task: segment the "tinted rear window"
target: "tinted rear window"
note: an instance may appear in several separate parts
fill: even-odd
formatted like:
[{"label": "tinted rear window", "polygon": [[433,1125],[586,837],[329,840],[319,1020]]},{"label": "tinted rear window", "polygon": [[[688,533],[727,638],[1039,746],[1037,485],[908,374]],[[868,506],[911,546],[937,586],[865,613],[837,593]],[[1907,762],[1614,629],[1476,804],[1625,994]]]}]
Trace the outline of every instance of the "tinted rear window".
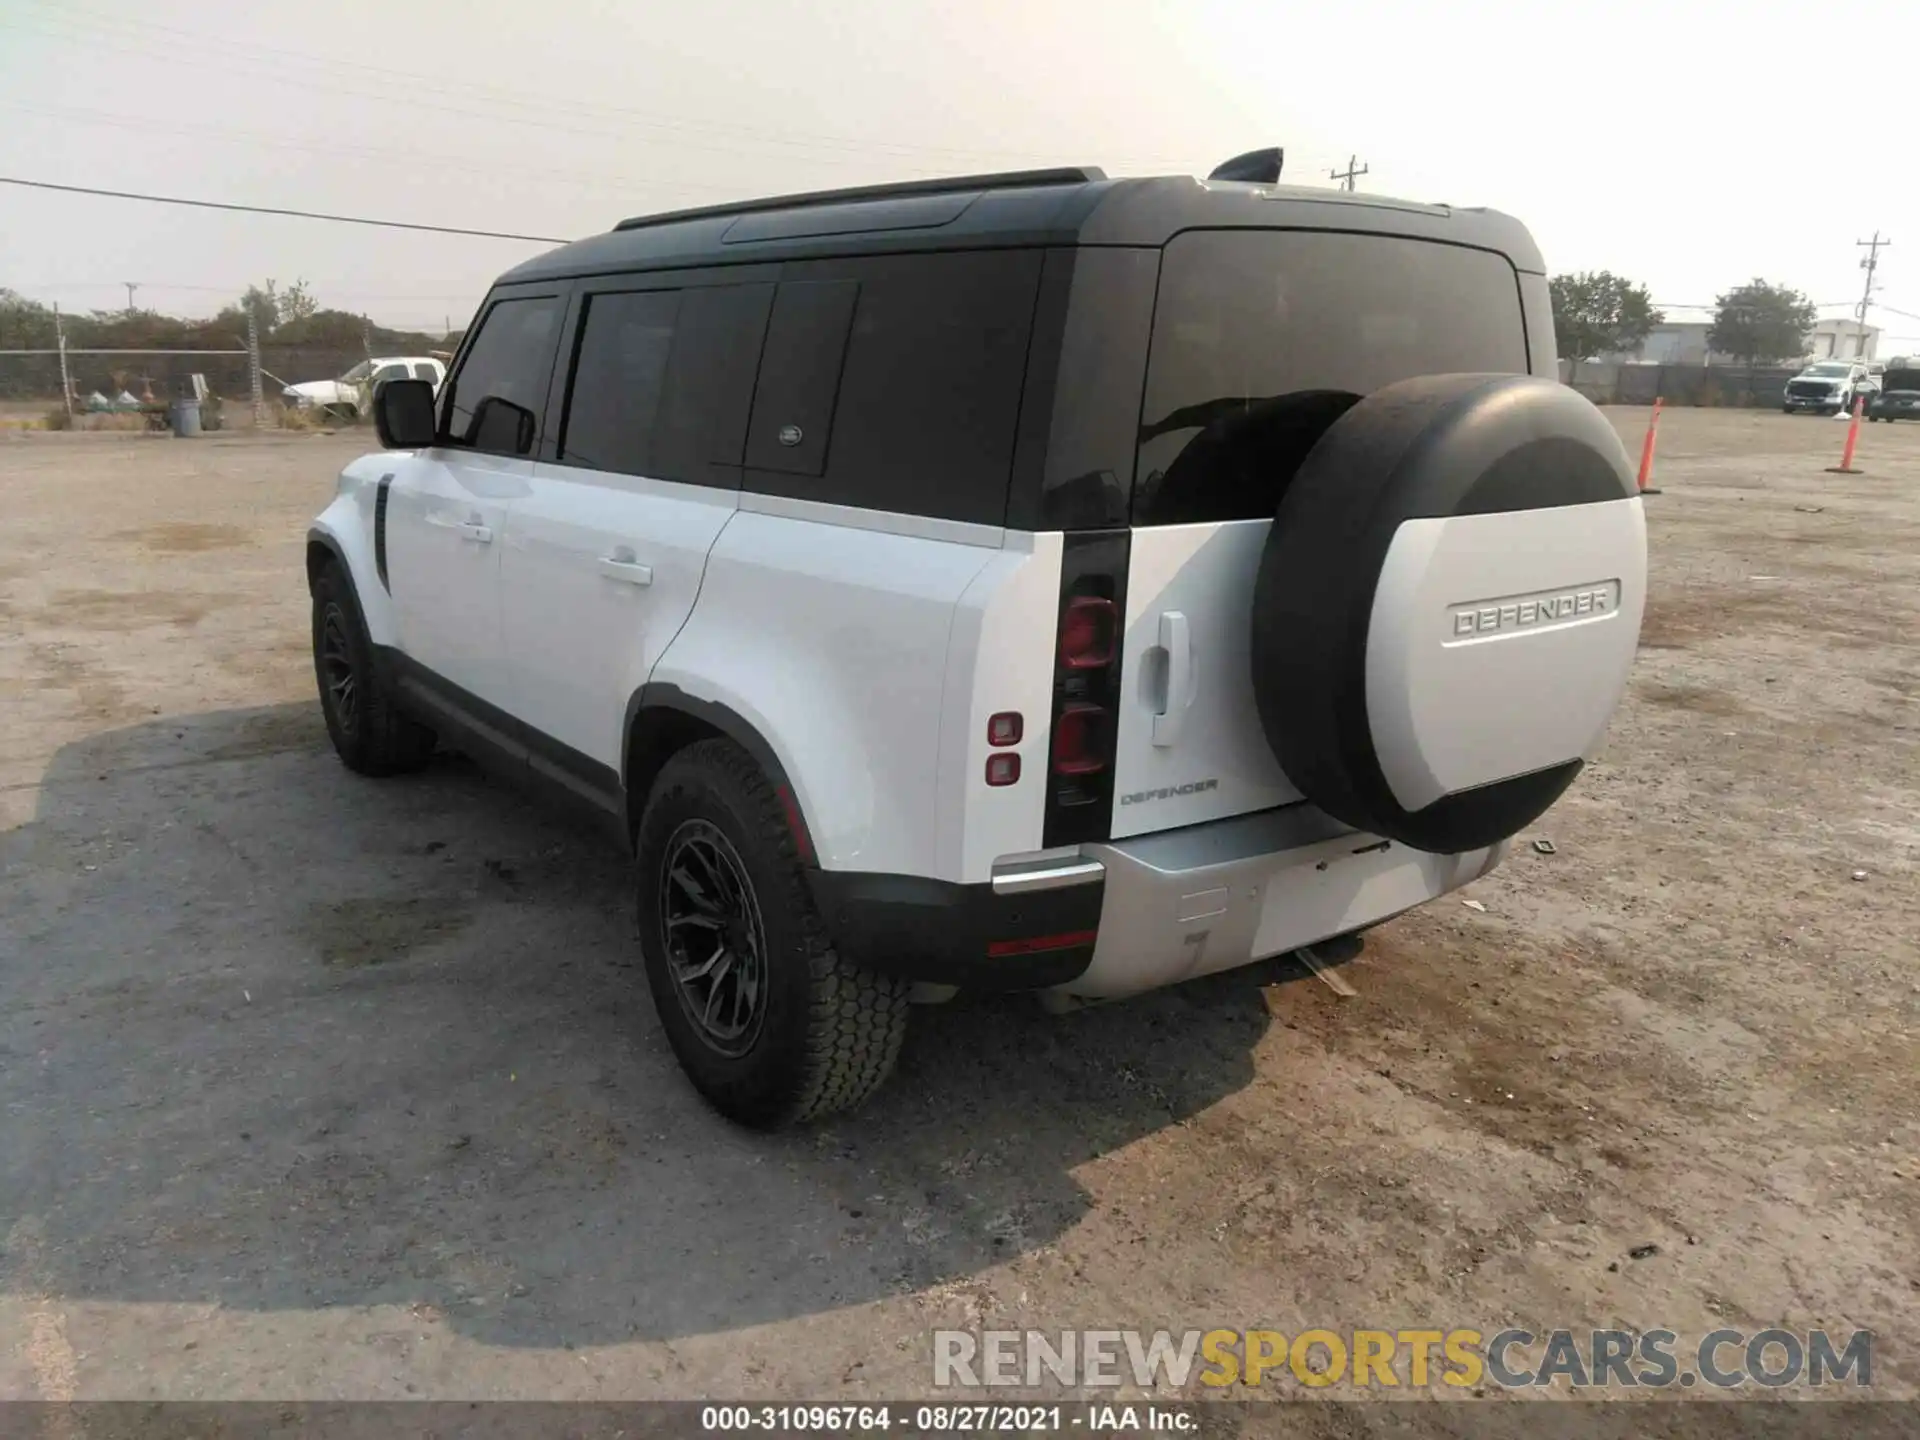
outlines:
[{"label": "tinted rear window", "polygon": [[1504,257],[1486,251],[1386,236],[1268,230],[1189,232],[1165,248],[1156,306],[1134,487],[1133,524],[1154,525],[1270,517],[1284,485],[1326,426],[1353,399],[1400,380],[1435,373],[1528,371],[1526,335],[1515,271]]}]

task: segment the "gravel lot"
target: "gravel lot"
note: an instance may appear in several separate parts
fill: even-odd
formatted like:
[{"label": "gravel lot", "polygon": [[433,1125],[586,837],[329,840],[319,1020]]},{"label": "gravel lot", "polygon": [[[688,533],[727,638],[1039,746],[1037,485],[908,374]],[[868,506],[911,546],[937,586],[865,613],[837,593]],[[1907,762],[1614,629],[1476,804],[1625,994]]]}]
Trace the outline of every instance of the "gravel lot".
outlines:
[{"label": "gravel lot", "polygon": [[[407,782],[357,781],[331,757],[313,698],[301,556],[305,526],[364,437],[0,436],[0,1397],[895,1397],[927,1392],[933,1327],[1411,1326],[1872,1327],[1879,1394],[1920,1395],[1920,882],[1920,426],[1863,426],[1860,476],[1833,476],[1844,427],[1771,413],[1679,411],[1663,419],[1659,498],[1648,500],[1655,576],[1640,665],[1603,757],[1489,879],[1375,932],[1343,970],[1355,997],[1280,964],[1057,1020],[1015,1001],[924,1012],[899,1075],[871,1108],[820,1130],[769,1139],[732,1131],[705,1111],[675,1069],[637,972],[623,862],[588,831],[449,757]],[[1636,453],[1645,412],[1612,411]]]}]

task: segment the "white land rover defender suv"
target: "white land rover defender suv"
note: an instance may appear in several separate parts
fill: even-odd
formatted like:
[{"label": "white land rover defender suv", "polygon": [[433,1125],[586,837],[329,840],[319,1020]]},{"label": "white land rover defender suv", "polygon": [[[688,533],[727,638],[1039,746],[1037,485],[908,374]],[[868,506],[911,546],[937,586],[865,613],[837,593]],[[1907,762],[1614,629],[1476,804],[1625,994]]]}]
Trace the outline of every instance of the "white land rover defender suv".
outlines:
[{"label": "white land rover defender suv", "polygon": [[374,406],[385,450],[350,463],[306,550],[319,695],[340,758],[367,776],[415,770],[444,742],[586,802],[631,845],[644,968],[668,1038],[695,1086],[727,1117],[761,1127],[802,1120],[859,1102],[893,1065],[911,1003],[970,989],[1039,991],[1063,1004],[1131,995],[1359,930],[1474,880],[1573,782],[1622,696],[1641,624],[1646,567],[1643,513],[1623,446],[1595,407],[1559,383],[1543,261],[1522,225],[1495,213],[1279,186],[1277,151],[1195,178],[1110,179],[1092,168],[995,175],[784,198],[631,220],[513,268],[488,295],[439,395],[412,379],[387,384]]}]

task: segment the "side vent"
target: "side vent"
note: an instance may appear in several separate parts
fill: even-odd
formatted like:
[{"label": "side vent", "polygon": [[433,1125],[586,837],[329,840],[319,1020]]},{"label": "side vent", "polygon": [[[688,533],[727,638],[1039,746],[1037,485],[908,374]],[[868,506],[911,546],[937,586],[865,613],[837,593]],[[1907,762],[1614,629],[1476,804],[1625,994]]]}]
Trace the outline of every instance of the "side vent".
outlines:
[{"label": "side vent", "polygon": [[389,494],[394,475],[390,472],[379,479],[376,492],[374,522],[374,547],[377,576],[384,590],[391,594],[391,588],[388,576],[386,535]]}]

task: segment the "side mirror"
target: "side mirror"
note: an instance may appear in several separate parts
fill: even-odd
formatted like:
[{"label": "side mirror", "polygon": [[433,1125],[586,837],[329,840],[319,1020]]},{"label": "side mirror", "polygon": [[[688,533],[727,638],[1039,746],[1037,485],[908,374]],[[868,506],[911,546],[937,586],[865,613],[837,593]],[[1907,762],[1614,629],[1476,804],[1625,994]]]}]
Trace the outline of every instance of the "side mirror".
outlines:
[{"label": "side mirror", "polygon": [[434,443],[436,424],[433,390],[427,382],[409,379],[395,379],[375,389],[373,405],[377,430],[382,446],[389,449],[416,449],[429,447]]},{"label": "side mirror", "polygon": [[536,419],[531,411],[499,396],[488,396],[476,407],[467,441],[476,449],[500,455],[523,456],[532,453],[536,434]]}]

